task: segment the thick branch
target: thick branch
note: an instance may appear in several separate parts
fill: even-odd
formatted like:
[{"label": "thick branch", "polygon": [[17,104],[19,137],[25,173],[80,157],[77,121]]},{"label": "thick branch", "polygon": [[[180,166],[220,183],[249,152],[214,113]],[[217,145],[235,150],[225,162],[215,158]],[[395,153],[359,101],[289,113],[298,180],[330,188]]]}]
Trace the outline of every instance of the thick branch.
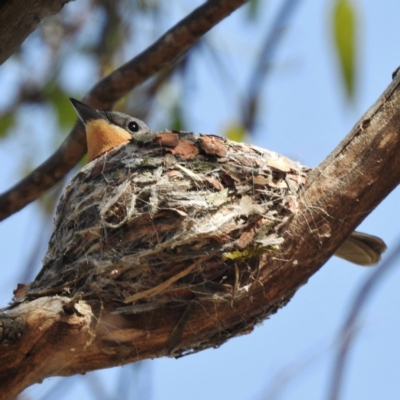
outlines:
[{"label": "thick branch", "polygon": [[[119,195],[110,198],[103,216],[107,231],[104,241],[100,241],[89,220],[81,218],[74,229],[79,229],[76,239],[88,243],[86,266],[79,264],[73,257],[76,252],[65,238],[69,251],[63,253],[60,266],[56,257],[63,247],[58,239],[63,237],[59,228],[49,246],[46,266],[32,286],[18,291],[16,300],[29,298],[29,292],[40,296],[40,289],[61,293],[65,284],[69,293],[84,296],[86,303],[77,297],[66,306],[67,300],[42,298],[18,305],[2,317],[3,339],[0,347],[2,399],[9,398],[24,387],[48,376],[73,374],[165,355],[178,355],[217,345],[236,335],[250,332],[255,324],[283,307],[298,289],[319,269],[351,232],[400,181],[400,77],[398,77],[340,145],[309,177],[307,187],[298,198],[298,205],[290,205],[296,212],[283,233],[284,240],[278,251],[270,251],[260,256],[249,255],[247,247],[241,251],[249,257],[244,261],[211,263],[220,244],[222,249],[232,239],[219,230],[214,233],[201,230],[193,245],[186,246],[185,236],[180,236],[182,243],[173,248],[167,247],[164,240],[171,240],[171,223],[188,215],[180,209],[173,220],[166,216],[170,209],[160,208],[158,219],[150,218],[130,229],[125,223],[123,208],[115,202],[127,194],[121,191],[133,186],[123,184],[109,186]],[[75,195],[86,196],[94,180],[107,171],[120,153],[133,171],[142,162],[140,151],[153,151],[147,147],[135,148],[135,159],[130,158],[127,146],[86,167],[76,179],[81,179],[82,186],[68,188],[64,202]],[[222,160],[228,157],[234,146],[230,143],[227,150],[217,139],[201,139],[203,151],[196,167],[204,171],[204,160],[210,152],[226,174],[224,182],[230,186],[236,178],[238,186],[240,177]],[[114,250],[123,237],[138,242],[143,236],[140,249],[129,249],[127,257],[108,259],[105,255],[108,248]],[[196,147],[186,140],[176,142],[170,134],[159,143],[168,147],[172,153],[190,156],[196,153]],[[200,188],[199,172],[190,171],[181,160],[178,167],[167,170],[166,179],[178,179],[180,172],[189,176]],[[154,269],[163,275],[161,284],[140,280],[140,274],[149,274],[146,256],[158,263]],[[170,153],[160,164],[151,166],[151,158],[142,158],[149,177],[149,170],[161,171],[161,166],[174,166]],[[143,244],[154,238],[160,243],[142,254],[140,260],[135,259]],[[154,206],[157,191],[149,187],[149,201],[139,201],[137,207]],[[249,152],[248,162],[257,156],[257,148],[237,144],[236,149]],[[250,229],[238,233],[243,246],[252,241]],[[102,280],[80,279],[79,275],[92,272],[102,274]],[[204,244],[206,232],[212,245],[202,255],[198,251]],[[222,280],[211,281],[217,268],[225,268]],[[280,159],[269,165],[289,166],[290,175],[297,170]],[[53,348],[49,333],[58,339],[56,353],[48,352]],[[73,202],[75,209],[86,208],[84,196],[79,203]],[[57,312],[40,304],[57,302]],[[97,207],[88,209],[86,217],[95,218]],[[179,266],[183,262],[185,251],[189,251],[189,265]],[[25,371],[33,371],[20,383],[14,376],[24,376]],[[162,268],[164,261],[170,259],[171,271]],[[209,183],[216,188],[221,184],[210,178]],[[232,210],[241,213],[233,199]],[[151,290],[143,291],[143,284],[150,285]],[[118,166],[118,176],[122,178],[123,169]],[[95,189],[96,199],[104,191]],[[157,258],[155,253],[161,249],[162,258]],[[130,293],[133,283],[139,290]],[[104,282],[109,295],[101,289]],[[201,282],[197,281],[202,275],[208,277]],[[245,287],[240,287],[244,280],[249,283]],[[219,205],[222,197],[215,196]],[[10,325],[10,317],[17,321]],[[70,333],[75,335],[72,345]],[[61,219],[55,223],[64,226]],[[197,226],[187,232],[196,232]],[[168,192],[168,184],[162,193]],[[192,273],[191,279],[183,279]]]},{"label": "thick branch", "polygon": [[7,60],[20,46],[23,42],[36,28],[43,18],[53,15],[58,13],[69,0],[42,0],[30,1],[28,6],[26,0],[14,0],[10,1],[3,1],[0,5],[0,64]]},{"label": "thick branch", "polygon": [[92,332],[95,321],[90,307],[84,304],[67,306],[72,303],[69,298],[57,297],[52,298],[44,297],[32,302],[20,305],[17,309],[11,311],[0,318],[0,332],[2,352],[1,356],[4,363],[0,367],[0,374],[6,383],[0,395],[0,399],[14,399],[26,387],[35,382],[40,382],[45,378],[72,362],[76,355],[85,352],[85,348],[89,346],[92,340]]},{"label": "thick branch", "polygon": [[[310,255],[310,265],[326,262],[326,254],[332,254],[343,241],[361,222],[400,182],[399,164],[400,160],[400,93],[399,86],[400,78],[398,74],[392,83],[378,100],[357,123],[349,134],[340,144],[311,174],[308,180],[308,187],[301,199],[300,209],[289,229],[286,236],[293,244],[287,248],[289,253],[296,253],[301,250]],[[309,228],[305,228],[305,220]]]},{"label": "thick branch", "polygon": [[[106,110],[111,109],[114,103],[136,86],[142,83],[185,53],[191,45],[218,23],[246,2],[246,0],[210,0],[190,14],[171,29],[149,48],[102,80],[85,96],[85,102],[95,108]],[[0,196],[0,221],[18,211],[37,198],[59,181],[76,165],[86,152],[86,138],[83,130],[80,125],[75,127],[60,147],[52,156],[16,185]]]}]

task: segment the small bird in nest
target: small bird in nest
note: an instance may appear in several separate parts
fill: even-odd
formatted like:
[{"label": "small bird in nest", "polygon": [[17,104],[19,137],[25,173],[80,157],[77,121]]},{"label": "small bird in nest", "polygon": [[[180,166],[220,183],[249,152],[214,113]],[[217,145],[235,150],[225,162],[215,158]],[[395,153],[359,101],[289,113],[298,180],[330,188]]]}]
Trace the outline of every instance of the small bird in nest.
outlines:
[{"label": "small bird in nest", "polygon": [[95,110],[84,103],[72,98],[70,100],[81,121],[85,124],[88,152],[88,162],[89,162],[118,146],[122,144],[130,142],[134,137],[138,137],[142,135],[147,135],[151,133],[151,129],[142,121],[138,119],[119,112],[111,111],[101,111]]},{"label": "small bird in nest", "polygon": [[[142,138],[147,135],[151,136],[152,131],[144,122],[138,119],[119,112],[111,111],[98,111],[79,101],[71,98],[72,104],[80,119],[85,126],[88,151],[88,162],[89,162],[99,157],[108,151],[120,145],[129,143],[136,138]],[[346,240],[336,252],[335,255],[348,261],[363,266],[370,266],[375,264],[380,261],[381,255],[387,248],[383,240],[375,236],[355,231]]]}]

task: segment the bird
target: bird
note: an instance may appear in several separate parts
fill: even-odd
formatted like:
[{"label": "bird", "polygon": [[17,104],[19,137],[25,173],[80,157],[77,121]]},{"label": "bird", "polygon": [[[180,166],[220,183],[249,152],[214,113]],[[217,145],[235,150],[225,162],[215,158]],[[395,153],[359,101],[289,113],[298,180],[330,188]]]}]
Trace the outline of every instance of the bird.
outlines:
[{"label": "bird", "polygon": [[89,162],[99,157],[108,151],[122,144],[130,142],[133,138],[152,133],[150,128],[141,120],[116,111],[103,111],[95,110],[86,104],[70,97],[70,100],[79,118],[85,126],[88,151],[88,162]]},{"label": "bird", "polygon": [[[88,162],[96,159],[117,146],[131,142],[136,137],[142,137],[154,133],[143,121],[120,112],[112,111],[102,111],[96,110],[84,103],[75,99],[69,98],[79,118],[85,126],[88,151]],[[376,264],[380,261],[382,253],[386,250],[387,246],[383,240],[376,236],[356,231],[354,231],[336,251],[334,255],[353,263],[362,266],[372,266]]]}]

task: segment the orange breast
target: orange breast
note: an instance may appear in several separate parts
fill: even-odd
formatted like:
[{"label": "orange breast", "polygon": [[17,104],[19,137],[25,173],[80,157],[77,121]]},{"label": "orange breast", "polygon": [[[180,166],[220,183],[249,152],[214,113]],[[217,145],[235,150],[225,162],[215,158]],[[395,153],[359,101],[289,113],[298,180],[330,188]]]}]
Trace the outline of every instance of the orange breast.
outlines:
[{"label": "orange breast", "polygon": [[86,124],[86,133],[88,149],[88,162],[89,162],[115,147],[124,143],[128,143],[132,137],[128,132],[118,126],[114,125],[103,119],[99,119],[97,120],[89,120]]}]

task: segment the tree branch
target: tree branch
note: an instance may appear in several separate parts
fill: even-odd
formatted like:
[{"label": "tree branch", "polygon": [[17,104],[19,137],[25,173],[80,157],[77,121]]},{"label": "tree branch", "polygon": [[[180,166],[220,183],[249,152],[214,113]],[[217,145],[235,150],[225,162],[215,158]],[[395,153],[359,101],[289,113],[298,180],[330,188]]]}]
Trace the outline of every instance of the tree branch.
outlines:
[{"label": "tree branch", "polygon": [[[84,101],[95,109],[110,110],[114,103],[136,86],[142,83],[159,71],[170,64],[185,53],[191,45],[218,23],[246,2],[248,0],[209,0],[190,14],[167,32],[149,48],[103,79],[85,96]],[[0,221],[18,211],[37,198],[59,181],[76,165],[86,152],[86,138],[81,125],[75,125],[70,134],[56,152],[29,175],[0,196]]]},{"label": "tree branch", "polygon": [[[178,356],[222,344],[231,337],[250,332],[256,324],[287,304],[294,294],[326,261],[354,229],[399,182],[400,144],[400,76],[398,76],[372,108],[361,118],[352,131],[322,164],[308,175],[307,185],[295,200],[292,195],[302,184],[305,170],[285,158],[249,145],[237,144],[213,137],[201,137],[196,141],[188,134],[181,136],[167,132],[155,136],[156,143],[132,144],[118,148],[85,167],[67,188],[61,201],[54,231],[42,271],[31,285],[17,290],[15,306],[1,317],[0,365],[1,399],[8,399],[28,385],[54,375],[65,376],[165,355]],[[260,224],[268,215],[268,203],[274,203],[279,193],[286,198],[276,209],[278,220]],[[265,245],[257,247],[271,233],[284,238],[278,248]],[[210,185],[209,209],[203,209],[205,196],[195,196],[206,188]],[[189,186],[192,201],[181,202]],[[217,230],[209,228],[219,218],[223,219]],[[179,202],[175,209],[160,200]],[[264,175],[272,168],[274,172],[270,181]],[[274,200],[255,203],[265,195]],[[133,190],[140,190],[138,197],[127,196]],[[169,190],[169,179],[174,182],[174,190]],[[124,181],[124,174],[129,174],[129,181]]]},{"label": "tree branch", "polygon": [[270,28],[267,32],[260,50],[258,59],[252,72],[246,94],[246,102],[243,106],[243,122],[245,127],[251,132],[255,125],[258,108],[260,94],[265,84],[266,79],[272,69],[274,57],[285,30],[288,26],[288,22],[293,15],[300,2],[299,0],[284,0],[281,4],[276,16],[272,23]]},{"label": "tree branch", "polygon": [[351,306],[348,311],[348,314],[341,328],[337,338],[338,345],[335,351],[335,358],[326,398],[330,400],[339,400],[344,384],[345,374],[349,360],[352,347],[354,347],[355,339],[357,335],[360,324],[361,313],[373,292],[386,276],[386,274],[398,266],[398,261],[400,258],[400,241],[393,250],[388,258],[370,275],[359,289]]},{"label": "tree branch", "polygon": [[29,8],[25,0],[13,0],[11,1],[3,1],[0,5],[0,44],[0,64],[4,63],[20,46],[27,37],[35,30],[37,26],[44,18],[58,13],[69,0],[37,0],[29,2]]}]

